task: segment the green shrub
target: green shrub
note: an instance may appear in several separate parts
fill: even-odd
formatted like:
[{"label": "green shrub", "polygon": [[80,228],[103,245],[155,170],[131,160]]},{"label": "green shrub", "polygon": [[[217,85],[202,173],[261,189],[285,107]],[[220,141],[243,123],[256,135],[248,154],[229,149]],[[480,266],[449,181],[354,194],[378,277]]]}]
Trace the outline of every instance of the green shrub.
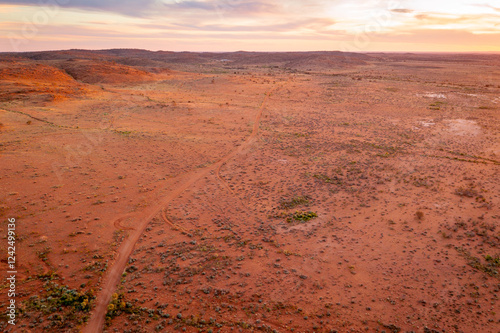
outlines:
[{"label": "green shrub", "polygon": [[296,211],[296,212],[291,215],[291,216],[287,218],[287,220],[290,224],[293,220],[294,221],[306,222],[314,218],[318,217],[317,213],[310,211],[305,212],[303,211]]}]

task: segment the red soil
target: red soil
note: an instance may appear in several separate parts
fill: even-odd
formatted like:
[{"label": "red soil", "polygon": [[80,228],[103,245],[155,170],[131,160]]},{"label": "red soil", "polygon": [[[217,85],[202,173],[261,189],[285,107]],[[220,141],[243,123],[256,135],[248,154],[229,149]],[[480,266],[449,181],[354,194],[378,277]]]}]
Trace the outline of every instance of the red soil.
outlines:
[{"label": "red soil", "polygon": [[[17,261],[20,314],[15,329],[2,322],[5,332],[113,332],[234,331],[323,332],[499,332],[500,324],[498,303],[500,256],[498,171],[500,160],[498,83],[490,79],[500,73],[497,56],[385,55],[357,55],[340,61],[341,54],[182,54],[127,50],[75,51],[24,54],[0,62],[0,84],[3,88],[0,103],[0,213],[4,233],[8,216],[18,219]],[[61,303],[60,285],[75,291],[74,300]],[[6,292],[0,294],[0,306],[6,306]],[[1,258],[8,256],[2,244]],[[8,270],[4,259],[0,269]]]}]

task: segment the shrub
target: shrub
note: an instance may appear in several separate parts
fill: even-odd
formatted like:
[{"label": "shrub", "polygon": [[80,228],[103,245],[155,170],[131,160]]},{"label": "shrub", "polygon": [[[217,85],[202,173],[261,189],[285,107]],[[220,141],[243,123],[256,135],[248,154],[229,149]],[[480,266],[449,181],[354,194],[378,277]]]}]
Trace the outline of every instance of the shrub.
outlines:
[{"label": "shrub", "polygon": [[310,211],[305,212],[303,211],[296,211],[296,212],[292,214],[292,216],[287,218],[287,220],[290,224],[293,220],[302,222],[306,222],[314,218],[318,217],[317,213]]},{"label": "shrub", "polygon": [[476,191],[474,189],[470,188],[465,188],[461,187],[455,190],[455,194],[464,197],[470,197],[470,198],[478,195]]},{"label": "shrub", "polygon": [[77,291],[66,286],[62,286],[50,280],[45,283],[43,288],[45,292],[42,296],[34,295],[22,303],[25,305],[24,312],[38,312],[42,314],[48,315],[49,327],[68,328],[75,324],[83,324],[88,318],[88,314],[91,308],[92,303],[95,298],[93,290],[81,291]]},{"label": "shrub", "polygon": [[117,294],[115,292],[112,296],[111,302],[108,306],[108,310],[106,314],[106,317],[108,321],[113,318],[123,313],[132,314],[141,314],[141,309],[135,306],[131,303],[126,301],[123,293]]}]

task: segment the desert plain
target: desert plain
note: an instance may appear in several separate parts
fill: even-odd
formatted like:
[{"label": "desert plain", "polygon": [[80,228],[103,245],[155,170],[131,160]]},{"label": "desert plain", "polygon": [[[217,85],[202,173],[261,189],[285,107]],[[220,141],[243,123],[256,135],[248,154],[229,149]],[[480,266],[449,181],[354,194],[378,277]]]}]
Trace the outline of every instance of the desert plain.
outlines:
[{"label": "desert plain", "polygon": [[7,219],[16,218],[17,311],[16,326],[8,325],[6,315],[8,282],[1,281],[2,332],[401,332],[500,332],[500,198],[500,54],[443,54],[310,52],[302,53],[180,53],[117,49],[100,51],[78,50],[0,54],[0,271],[7,272]]}]

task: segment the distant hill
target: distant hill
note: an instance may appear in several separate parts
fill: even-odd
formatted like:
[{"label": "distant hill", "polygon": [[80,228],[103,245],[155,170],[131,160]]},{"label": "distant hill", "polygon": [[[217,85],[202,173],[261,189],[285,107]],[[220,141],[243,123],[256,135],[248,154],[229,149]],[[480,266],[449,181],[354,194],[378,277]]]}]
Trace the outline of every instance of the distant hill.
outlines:
[{"label": "distant hill", "polygon": [[154,51],[135,49],[85,50],[72,49],[74,50],[35,52],[30,52],[4,55],[17,56],[39,61],[82,60],[89,60],[112,61],[125,65],[144,68],[145,70],[179,64],[189,65],[204,64],[216,62],[238,65],[274,65],[293,69],[320,68],[324,66],[329,67],[341,67],[364,64],[368,61],[377,59],[378,57],[359,53],[327,52],[248,52],[210,53]]},{"label": "distant hill", "polygon": [[82,82],[91,84],[102,83],[110,84],[123,83],[128,83],[141,82],[149,80],[152,78],[151,74],[145,71],[129,66],[117,63],[113,61],[92,60],[70,59],[57,64],[61,68],[75,79]]}]

